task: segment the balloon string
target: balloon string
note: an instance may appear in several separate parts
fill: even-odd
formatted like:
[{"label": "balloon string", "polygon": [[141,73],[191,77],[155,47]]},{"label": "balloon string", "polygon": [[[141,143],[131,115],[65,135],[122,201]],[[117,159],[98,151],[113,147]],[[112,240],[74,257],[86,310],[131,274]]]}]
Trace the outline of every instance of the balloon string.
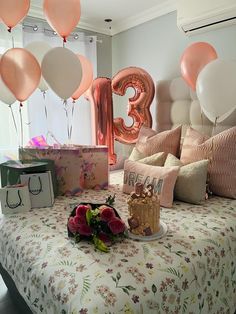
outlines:
[{"label": "balloon string", "polygon": [[20,123],[21,135],[20,133],[21,137],[20,145],[23,149],[23,126],[22,111],[22,107],[23,107],[22,103],[20,103],[19,108],[20,119]]},{"label": "balloon string", "polygon": [[74,111],[75,107],[75,102],[76,104],[75,100],[73,100],[72,111],[71,123],[70,130],[70,140],[72,138],[73,124]]},{"label": "balloon string", "polygon": [[15,47],[14,42],[14,37],[12,35],[12,47],[14,48]]},{"label": "balloon string", "polygon": [[70,137],[70,128],[69,117],[67,105],[67,100],[64,100],[63,102],[64,106],[65,114],[66,112],[67,124],[67,130],[68,140],[69,142],[71,138]]},{"label": "balloon string", "polygon": [[12,118],[14,125],[17,136],[18,136],[18,131],[16,122],[13,110],[11,105],[9,105],[9,106],[11,113]]}]

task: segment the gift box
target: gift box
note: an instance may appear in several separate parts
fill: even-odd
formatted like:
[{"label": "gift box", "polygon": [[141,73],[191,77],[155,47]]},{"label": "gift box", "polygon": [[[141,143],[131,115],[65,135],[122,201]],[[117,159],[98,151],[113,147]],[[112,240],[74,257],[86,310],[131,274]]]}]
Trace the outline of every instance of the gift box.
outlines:
[{"label": "gift box", "polygon": [[28,186],[29,193],[31,202],[31,208],[38,208],[49,207],[53,206],[54,200],[54,195],[52,181],[51,173],[52,172],[49,171],[42,173],[24,174],[20,176],[21,182],[24,185]]},{"label": "gift box", "polygon": [[42,147],[34,148],[28,147],[20,149],[19,153],[21,159],[37,158],[42,159],[50,159],[54,160],[56,168],[56,173],[59,189],[59,195],[76,195],[81,193],[83,189],[108,189],[108,150],[107,146],[93,146],[71,145],[72,146],[50,147]]},{"label": "gift box", "polygon": [[28,211],[31,209],[31,205],[29,193],[28,186],[20,185],[14,185],[12,186],[6,186],[0,189],[0,199],[2,211],[3,214],[16,214]]}]

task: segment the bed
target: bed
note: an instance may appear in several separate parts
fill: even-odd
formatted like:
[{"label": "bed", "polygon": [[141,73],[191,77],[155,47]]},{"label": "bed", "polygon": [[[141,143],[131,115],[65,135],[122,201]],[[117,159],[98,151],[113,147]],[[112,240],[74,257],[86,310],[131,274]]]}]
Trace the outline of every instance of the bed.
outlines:
[{"label": "bed", "polygon": [[[115,207],[123,219],[127,221],[127,195],[122,193],[123,170],[111,171],[109,190],[99,191],[86,191],[80,197],[58,198],[53,207],[10,216],[0,216],[0,259],[2,276],[12,290],[16,288],[23,299],[19,304],[24,307],[21,313],[65,314],[116,313],[161,313],[185,313],[234,314],[236,307],[236,200],[214,196],[209,198],[204,205],[194,205],[175,201],[172,209],[162,208],[161,219],[168,227],[167,234],[161,239],[149,242],[134,241],[128,238],[113,245],[108,253],[96,252],[92,244],[84,241],[77,244],[68,238],[66,224],[70,213],[75,205],[81,202],[103,203],[109,194],[116,194]],[[158,123],[160,129],[170,128],[175,124],[170,118],[173,104],[167,106],[168,101],[161,94],[158,110],[162,123]],[[213,127],[208,125],[206,132],[212,132]],[[160,112],[160,105],[163,104],[164,112]]]}]

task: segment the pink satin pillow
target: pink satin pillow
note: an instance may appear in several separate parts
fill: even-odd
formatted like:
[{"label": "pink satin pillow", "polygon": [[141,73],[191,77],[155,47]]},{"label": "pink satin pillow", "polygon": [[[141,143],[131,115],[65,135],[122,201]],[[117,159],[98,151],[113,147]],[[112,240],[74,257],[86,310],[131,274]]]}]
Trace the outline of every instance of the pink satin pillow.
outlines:
[{"label": "pink satin pillow", "polygon": [[163,184],[160,198],[160,202],[161,206],[166,207],[172,207],[173,201],[173,195],[174,187],[176,182],[180,167],[176,166],[170,167],[161,167],[142,164],[136,161],[126,160],[124,166],[124,170],[123,193],[131,193],[134,189],[135,183],[138,182],[143,183],[145,186],[151,183],[154,185],[154,193],[157,188],[158,182],[159,179],[163,179]]},{"label": "pink satin pillow", "polygon": [[159,152],[171,153],[173,155],[177,157],[179,156],[179,152],[181,135],[181,131],[182,127],[180,126],[172,130],[165,131],[158,133],[155,131],[147,127],[143,126],[142,126],[140,130],[138,140],[136,144],[136,147],[138,151],[146,156],[149,156]]},{"label": "pink satin pillow", "polygon": [[191,128],[187,130],[184,140],[181,155],[181,161],[185,164],[191,163],[203,159],[209,159],[208,172],[208,177],[210,190],[215,194],[221,196],[236,199],[236,127],[233,127],[218,134],[210,138]]}]

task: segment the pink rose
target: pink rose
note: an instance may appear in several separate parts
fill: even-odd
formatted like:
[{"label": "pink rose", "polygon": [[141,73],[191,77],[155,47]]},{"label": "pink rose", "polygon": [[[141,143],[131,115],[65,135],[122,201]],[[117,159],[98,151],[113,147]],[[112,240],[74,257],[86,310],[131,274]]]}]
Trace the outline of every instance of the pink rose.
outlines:
[{"label": "pink rose", "polygon": [[86,224],[79,224],[78,227],[78,231],[80,235],[90,236],[92,233],[92,228]]},{"label": "pink rose", "polygon": [[86,216],[74,216],[74,223],[78,225],[79,224],[86,224],[87,223],[86,218]]},{"label": "pink rose", "polygon": [[104,221],[108,222],[114,218],[115,218],[115,214],[113,209],[110,207],[104,207],[106,206],[100,208],[100,217],[102,221]]},{"label": "pink rose", "polygon": [[124,232],[126,227],[124,222],[120,219],[116,217],[114,218],[110,221],[108,222],[108,226],[113,234],[117,234],[122,233]]},{"label": "pink rose", "polygon": [[111,238],[110,240],[109,236],[107,236],[104,232],[100,232],[98,236],[100,240],[107,244],[110,244],[111,242]]},{"label": "pink rose", "polygon": [[78,226],[77,222],[75,222],[74,218],[76,217],[70,217],[68,223],[68,227],[69,231],[73,233],[77,233],[78,231]]},{"label": "pink rose", "polygon": [[86,217],[86,214],[87,210],[91,208],[89,205],[79,205],[76,209],[76,216],[81,217]]}]

